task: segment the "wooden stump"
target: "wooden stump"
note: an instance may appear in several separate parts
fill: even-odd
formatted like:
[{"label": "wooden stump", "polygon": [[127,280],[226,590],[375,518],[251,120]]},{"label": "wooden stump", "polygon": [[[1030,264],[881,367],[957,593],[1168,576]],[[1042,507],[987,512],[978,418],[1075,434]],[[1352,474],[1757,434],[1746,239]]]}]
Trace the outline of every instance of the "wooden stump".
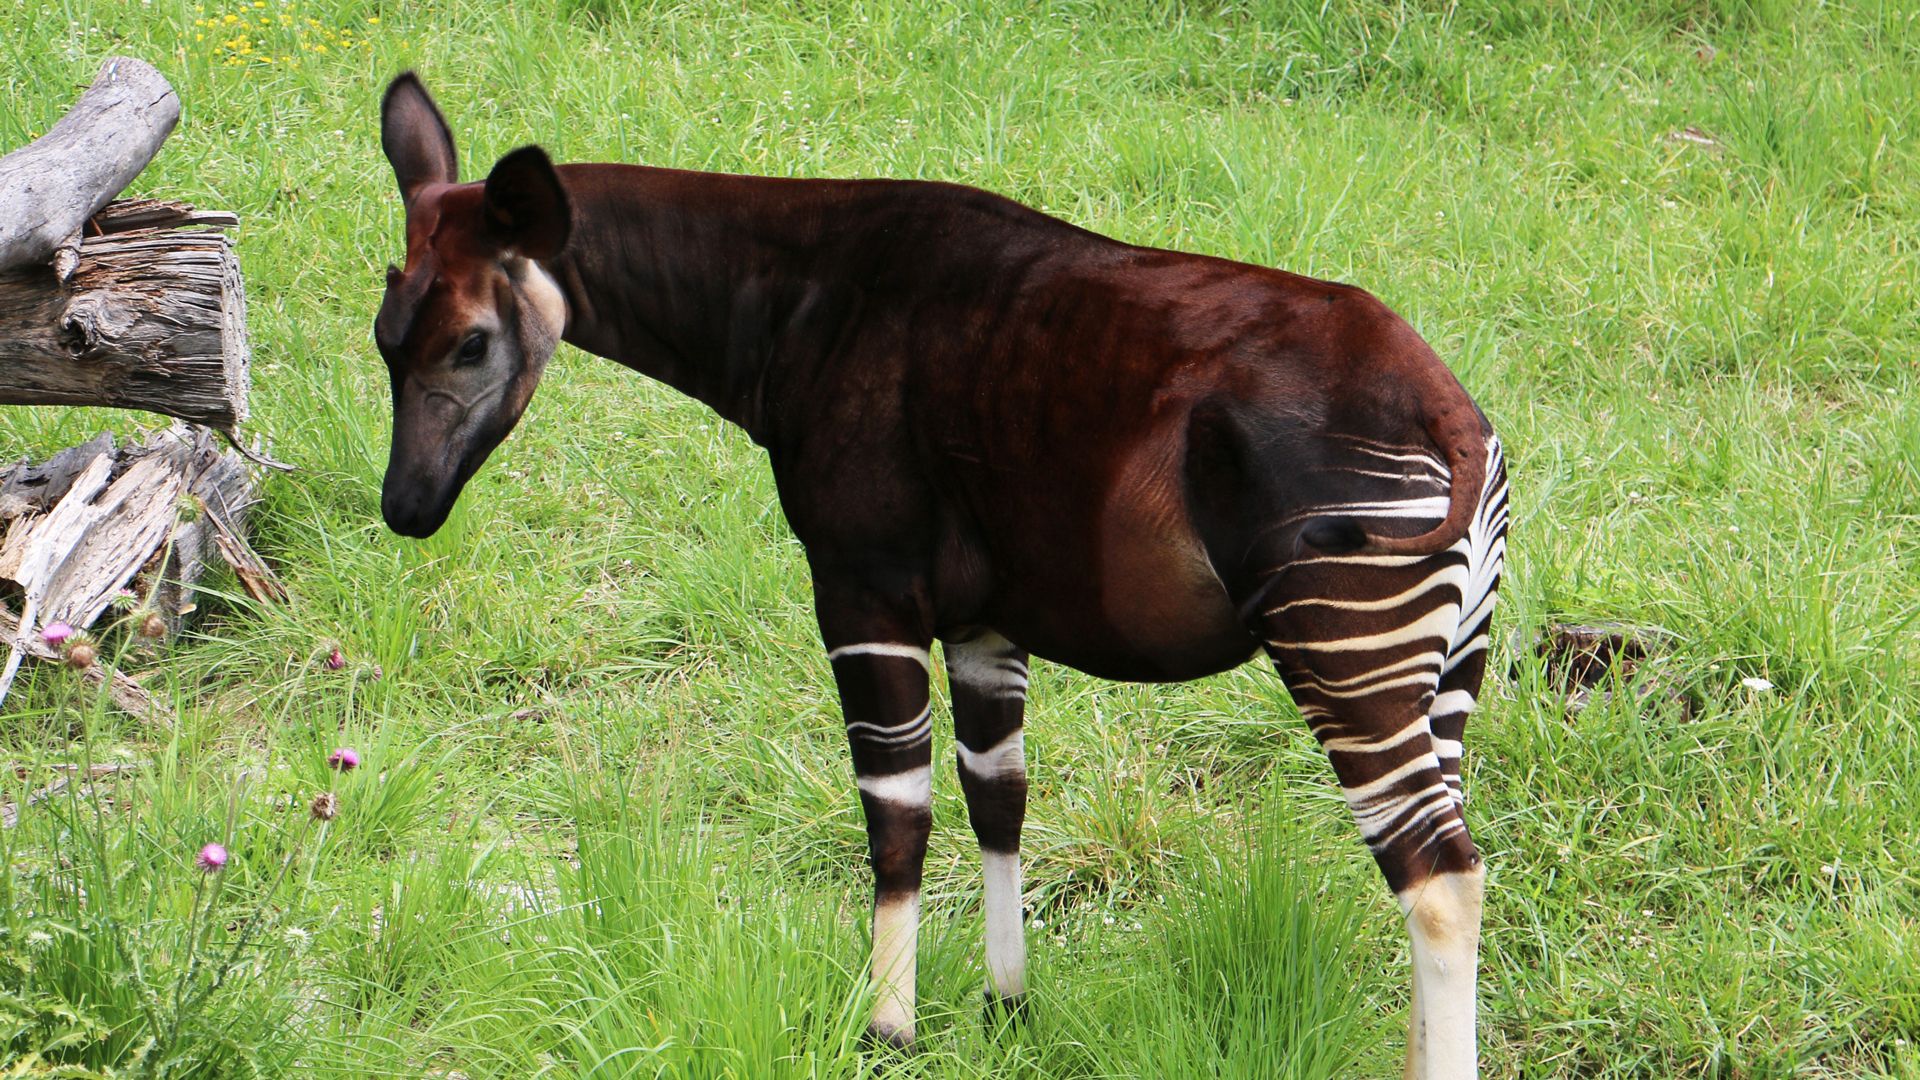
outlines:
[{"label": "wooden stump", "polygon": [[[0,587],[12,587],[19,615],[7,619],[12,648],[0,681],[2,698],[23,656],[57,659],[62,654],[39,638],[42,629],[58,621],[80,630],[92,625],[130,586],[134,601],[162,621],[161,633],[172,633],[192,604],[193,591],[205,568],[217,558],[234,566],[248,592],[263,600],[285,596],[239,533],[255,494],[254,476],[236,452],[220,450],[206,429],[175,425],[134,446],[117,449],[108,435],[63,452],[42,465],[21,464],[0,473]],[[125,688],[117,681],[109,686],[117,693]]]},{"label": "wooden stump", "polygon": [[149,201],[108,205],[150,162],[177,122],[181,103],[160,73],[139,59],[108,59],[92,85],[45,136],[0,158],[0,404],[68,404],[143,409],[202,423],[230,433],[246,413],[249,356],[241,275],[228,239],[205,226],[236,224],[233,215],[195,211],[184,204]]},{"label": "wooden stump", "polygon": [[116,205],[96,219],[104,234],[86,238],[79,246],[76,270],[64,284],[39,267],[0,274],[0,404],[58,404],[121,407],[157,412],[228,431],[245,418],[250,379],[244,291],[239,266],[226,235],[205,226],[232,222],[232,215],[199,212],[184,204],[146,201]]}]

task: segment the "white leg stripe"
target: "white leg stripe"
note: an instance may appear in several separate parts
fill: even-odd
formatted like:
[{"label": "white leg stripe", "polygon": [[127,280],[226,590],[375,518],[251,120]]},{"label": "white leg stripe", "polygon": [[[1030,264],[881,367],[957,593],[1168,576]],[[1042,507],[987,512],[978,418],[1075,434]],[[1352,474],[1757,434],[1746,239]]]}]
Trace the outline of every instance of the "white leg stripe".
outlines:
[{"label": "white leg stripe", "polygon": [[1469,713],[1474,709],[1476,702],[1474,695],[1465,690],[1450,690],[1437,695],[1428,710],[1430,716],[1442,716],[1459,713]]},{"label": "white leg stripe", "polygon": [[1371,446],[1355,445],[1354,451],[1383,459],[1409,463],[1423,464],[1433,469],[1439,474],[1451,476],[1448,467],[1441,461],[1412,447],[1403,447],[1408,453],[1391,453]]},{"label": "white leg stripe", "polygon": [[1023,776],[1025,772],[1023,730],[1015,730],[986,751],[975,752],[956,740],[956,747],[960,766],[973,776],[983,779],[993,779]]},{"label": "white leg stripe", "polygon": [[1002,996],[1017,995],[1025,991],[1025,954],[1021,906],[1021,877],[1019,856],[1015,854],[982,851],[984,889],[983,900],[988,977],[992,989]]},{"label": "white leg stripe", "polygon": [[[1382,633],[1319,641],[1287,642],[1270,642],[1275,648],[1295,648],[1316,652],[1370,651],[1390,648],[1433,637],[1450,643],[1460,610],[1456,604],[1443,604],[1406,625]],[[1438,650],[1434,650],[1436,657],[1440,655]]]},{"label": "white leg stripe", "polygon": [[1321,744],[1326,752],[1373,753],[1395,748],[1416,737],[1429,734],[1428,726],[1417,722],[1407,724],[1398,732],[1384,739],[1379,739],[1369,736],[1345,736],[1328,739]]},{"label": "white leg stripe", "polygon": [[1463,641],[1458,639],[1469,633],[1474,632],[1491,611],[1497,596],[1492,591],[1486,591],[1471,612],[1460,619],[1453,647],[1457,648]]},{"label": "white leg stripe", "polygon": [[1334,680],[1322,679],[1316,676],[1310,676],[1317,687],[1331,689],[1347,689],[1393,674],[1398,674],[1432,664],[1431,654],[1415,654],[1399,661],[1378,667],[1349,678]]},{"label": "white leg stripe", "polygon": [[972,661],[963,662],[950,655],[948,659],[949,677],[954,686],[961,687],[989,696],[1006,695],[1025,697],[1028,687],[1027,669],[1016,661],[1004,660],[983,663]]},{"label": "white leg stripe", "polygon": [[1450,494],[1405,499],[1326,504],[1316,506],[1308,513],[1293,515],[1297,517],[1337,515],[1348,516],[1430,516],[1443,517],[1450,508]]},{"label": "white leg stripe", "polygon": [[1448,478],[1439,475],[1421,476],[1405,472],[1392,472],[1350,467],[1340,467],[1341,471],[1352,474],[1386,479],[1404,483],[1444,484]]},{"label": "white leg stripe", "polygon": [[[1437,793],[1438,797],[1423,802],[1420,810],[1383,835],[1367,837],[1368,842],[1383,846],[1390,844],[1406,833],[1423,825],[1442,812],[1457,809],[1451,790],[1443,783],[1428,790]],[[1422,846],[1451,833],[1456,823],[1451,821],[1432,831]]]},{"label": "white leg stripe", "polygon": [[[1421,770],[1430,768],[1438,771],[1437,757],[1429,753],[1414,758],[1376,779],[1352,788],[1343,787],[1343,791],[1350,806],[1355,807],[1356,815],[1388,792],[1396,783]],[[1423,717],[1419,723],[1423,728],[1425,724]]]},{"label": "white leg stripe", "polygon": [[830,663],[847,657],[865,655],[895,657],[914,660],[924,668],[931,669],[928,649],[906,644],[888,643],[861,643],[844,646],[830,650],[827,655]]},{"label": "white leg stripe", "polygon": [[1474,637],[1463,645],[1458,647],[1448,656],[1442,669],[1443,675],[1452,671],[1469,656],[1486,648],[1488,641],[1487,635],[1482,634]]},{"label": "white leg stripe", "polygon": [[943,646],[950,682],[986,694],[1004,693],[1024,696],[1028,685],[1028,672],[1025,663],[1009,654],[1015,650],[1012,644],[996,633],[987,632],[969,641]]},{"label": "white leg stripe", "polygon": [[1464,589],[1468,574],[1465,565],[1451,564],[1430,575],[1414,586],[1396,595],[1376,600],[1345,600],[1323,597],[1313,597],[1294,600],[1269,610],[1264,614],[1271,616],[1295,607],[1308,606],[1351,611],[1379,611],[1397,608],[1443,585],[1452,584]]},{"label": "white leg stripe", "polygon": [[915,742],[931,735],[930,704],[922,709],[913,719],[898,725],[881,725],[859,721],[849,722],[846,726],[849,735],[865,743],[888,745],[896,745]]},{"label": "white leg stripe", "polygon": [[1437,757],[1444,759],[1453,759],[1457,760],[1463,757],[1463,745],[1462,741],[1433,738],[1433,746]]},{"label": "white leg stripe", "polygon": [[[1406,686],[1426,685],[1430,688],[1436,686],[1441,674],[1436,670],[1428,669],[1346,690],[1334,690],[1322,685],[1314,685],[1313,689],[1324,696],[1341,699],[1352,699],[1366,697],[1379,692]],[[1422,659],[1429,659],[1436,654],[1422,654]]]},{"label": "white leg stripe", "polygon": [[923,765],[898,773],[882,776],[860,776],[856,778],[857,787],[872,798],[902,806],[925,806],[931,803],[931,766]]},{"label": "white leg stripe", "polygon": [[1411,805],[1417,805],[1447,790],[1444,783],[1433,785],[1407,796],[1379,801],[1375,804],[1365,804],[1352,806],[1352,815],[1362,830],[1371,839],[1373,834],[1407,809]]},{"label": "white leg stripe", "polygon": [[1431,556],[1417,555],[1327,555],[1308,558],[1270,568],[1265,575],[1269,577],[1277,573],[1286,566],[1361,565],[1391,568],[1411,566],[1425,561]]}]

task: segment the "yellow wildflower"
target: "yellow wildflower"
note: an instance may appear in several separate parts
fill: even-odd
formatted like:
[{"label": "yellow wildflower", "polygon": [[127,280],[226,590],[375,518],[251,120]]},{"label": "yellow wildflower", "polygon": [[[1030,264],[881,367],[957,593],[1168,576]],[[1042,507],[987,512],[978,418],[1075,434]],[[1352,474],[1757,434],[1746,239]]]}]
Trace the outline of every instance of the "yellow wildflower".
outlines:
[{"label": "yellow wildflower", "polygon": [[221,21],[226,24],[230,25],[239,22],[239,17],[232,13],[228,13],[223,16]]},{"label": "yellow wildflower", "polygon": [[377,16],[369,16],[366,20],[369,25],[378,25],[381,19]]}]

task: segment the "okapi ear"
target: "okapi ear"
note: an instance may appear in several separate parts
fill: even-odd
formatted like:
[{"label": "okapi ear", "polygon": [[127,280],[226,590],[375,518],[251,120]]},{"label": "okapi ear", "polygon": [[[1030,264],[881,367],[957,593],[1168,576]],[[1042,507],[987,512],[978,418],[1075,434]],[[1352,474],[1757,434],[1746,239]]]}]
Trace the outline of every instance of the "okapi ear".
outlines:
[{"label": "okapi ear", "polygon": [[381,139],[383,151],[393,167],[403,198],[409,200],[420,186],[429,183],[453,183],[457,181],[457,159],[450,131],[443,116],[415,73],[407,70],[395,78],[384,95],[381,113]]},{"label": "okapi ear", "polygon": [[535,261],[553,258],[565,248],[571,232],[572,218],[570,201],[557,172],[546,153],[537,146],[525,146],[506,155],[496,163],[485,182],[483,206],[489,229],[499,244]]}]

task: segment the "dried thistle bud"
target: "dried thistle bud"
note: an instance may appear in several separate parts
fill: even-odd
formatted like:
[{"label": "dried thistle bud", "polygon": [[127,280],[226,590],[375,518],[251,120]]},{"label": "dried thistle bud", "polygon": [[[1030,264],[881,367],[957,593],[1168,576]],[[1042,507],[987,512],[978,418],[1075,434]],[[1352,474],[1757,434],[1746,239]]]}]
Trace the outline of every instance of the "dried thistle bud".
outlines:
[{"label": "dried thistle bud", "polygon": [[138,624],[137,632],[140,637],[150,639],[164,638],[168,632],[168,625],[164,617],[157,612],[148,611]]},{"label": "dried thistle bud", "polygon": [[67,649],[66,661],[73,669],[84,670],[90,668],[95,664],[97,657],[97,652],[94,646],[88,642],[83,640],[76,642]]},{"label": "dried thistle bud", "polygon": [[338,814],[340,806],[338,796],[333,792],[329,791],[321,793],[315,797],[310,806],[310,812],[313,819],[324,822],[333,820]]}]

